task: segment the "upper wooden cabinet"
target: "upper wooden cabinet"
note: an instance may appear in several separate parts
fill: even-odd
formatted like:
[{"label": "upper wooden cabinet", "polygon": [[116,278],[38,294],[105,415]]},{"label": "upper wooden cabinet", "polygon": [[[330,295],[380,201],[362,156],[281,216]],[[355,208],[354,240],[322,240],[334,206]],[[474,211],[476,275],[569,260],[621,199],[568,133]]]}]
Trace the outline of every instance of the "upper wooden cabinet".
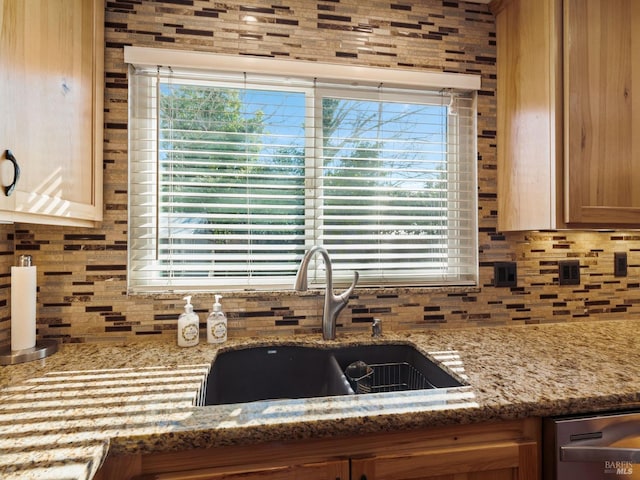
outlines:
[{"label": "upper wooden cabinet", "polygon": [[0,118],[0,185],[11,185],[15,175],[13,165],[7,159],[7,151],[11,152],[19,164],[20,175],[13,193],[7,197],[4,187],[0,189],[0,221],[89,226],[102,219],[103,204],[102,195],[104,8],[103,0],[0,0],[0,103],[3,112]]},{"label": "upper wooden cabinet", "polygon": [[490,6],[496,14],[498,71],[498,227],[500,231],[573,228],[640,227],[640,92],[640,77],[640,58],[637,54],[640,43],[640,2],[633,0],[494,0]]}]

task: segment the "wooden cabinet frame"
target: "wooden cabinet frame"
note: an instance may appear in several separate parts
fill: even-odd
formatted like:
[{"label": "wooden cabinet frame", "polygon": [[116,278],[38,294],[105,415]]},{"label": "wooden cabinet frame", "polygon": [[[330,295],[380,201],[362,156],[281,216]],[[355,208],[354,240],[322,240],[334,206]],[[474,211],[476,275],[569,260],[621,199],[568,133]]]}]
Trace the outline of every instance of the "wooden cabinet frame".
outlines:
[{"label": "wooden cabinet frame", "polygon": [[[283,442],[127,456],[109,456],[96,478],[100,480],[159,479],[170,480],[193,479],[225,480],[242,479],[281,480],[295,479],[344,480],[402,480],[435,478],[439,480],[472,478],[477,479],[504,478],[523,480],[540,480],[540,419],[528,419],[492,423],[425,428],[413,431],[382,433],[350,437],[341,437],[294,442]],[[351,475],[345,476],[350,467]]]},{"label": "wooden cabinet frame", "polygon": [[5,153],[10,149],[20,165],[21,175],[10,197],[0,190],[0,221],[79,226],[95,226],[103,217],[103,208],[104,26],[104,0],[0,0],[0,102],[4,111],[0,123],[0,184],[9,185],[15,176]]},{"label": "wooden cabinet frame", "polygon": [[497,46],[498,226],[499,231],[514,231],[571,228],[607,228],[640,226],[640,121],[640,95],[634,94],[640,91],[640,59],[637,54],[640,43],[640,4],[633,0],[494,0],[489,6],[496,15]]}]

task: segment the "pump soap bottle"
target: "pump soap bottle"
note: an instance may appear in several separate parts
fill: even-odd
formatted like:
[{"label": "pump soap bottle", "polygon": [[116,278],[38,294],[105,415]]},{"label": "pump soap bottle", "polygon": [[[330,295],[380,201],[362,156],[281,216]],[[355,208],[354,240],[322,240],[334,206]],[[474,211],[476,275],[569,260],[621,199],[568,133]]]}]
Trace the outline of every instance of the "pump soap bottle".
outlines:
[{"label": "pump soap bottle", "polygon": [[214,344],[223,343],[227,340],[227,320],[226,316],[222,310],[222,306],[220,302],[221,295],[215,295],[215,301],[212,312],[210,314],[207,320],[207,341]]},{"label": "pump soap bottle", "polygon": [[191,303],[191,296],[187,296],[183,298],[187,302],[184,308],[185,311],[179,316],[178,323],[178,345],[182,347],[188,347],[197,345],[199,341],[199,316],[193,311],[193,307]]}]

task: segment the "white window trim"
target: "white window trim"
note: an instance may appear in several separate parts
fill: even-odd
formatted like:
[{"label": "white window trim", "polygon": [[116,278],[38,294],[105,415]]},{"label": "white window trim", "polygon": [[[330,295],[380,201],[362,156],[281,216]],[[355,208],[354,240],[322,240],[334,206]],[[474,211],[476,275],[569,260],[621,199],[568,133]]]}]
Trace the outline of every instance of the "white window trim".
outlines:
[{"label": "white window trim", "polygon": [[[154,48],[125,46],[125,62],[135,67],[146,69],[164,66],[194,72],[213,70],[227,72],[232,76],[242,72],[267,76],[273,75],[288,77],[293,85],[298,80],[307,81],[311,78],[320,78],[324,81],[343,84],[347,87],[360,85],[373,86],[383,85],[388,88],[453,89],[472,91],[480,89],[482,78],[478,75],[458,74],[442,72],[430,72],[331,64],[318,62],[285,60],[268,58],[258,58],[209,53]],[[183,287],[175,284],[168,290],[160,286],[130,290],[131,293],[194,290],[194,287]],[[283,286],[270,284],[279,289]],[[478,278],[477,263],[475,277]],[[442,285],[449,284],[445,279]],[[477,198],[472,202],[477,205]],[[315,217],[305,216],[310,220]],[[478,140],[474,135],[474,143]]]},{"label": "white window trim", "polygon": [[430,71],[417,71],[397,69],[335,64],[330,63],[241,56],[146,47],[124,46],[124,61],[135,66],[168,66],[199,70],[210,70],[235,72],[242,71],[249,73],[288,76],[300,78],[318,77],[335,83],[342,82],[350,84],[357,82],[364,85],[376,85],[383,83],[387,87],[451,88],[465,90],[479,90],[481,86],[481,77],[477,75]]}]

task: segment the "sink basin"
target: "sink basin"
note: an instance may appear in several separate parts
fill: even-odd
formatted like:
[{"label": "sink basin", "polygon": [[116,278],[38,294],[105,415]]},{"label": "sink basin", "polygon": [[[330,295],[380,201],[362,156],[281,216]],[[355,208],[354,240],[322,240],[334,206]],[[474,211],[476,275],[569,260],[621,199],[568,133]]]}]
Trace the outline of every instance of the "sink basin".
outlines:
[{"label": "sink basin", "polygon": [[334,355],[342,371],[346,371],[347,367],[356,361],[364,361],[370,368],[370,372],[367,377],[359,381],[350,381],[352,388],[358,393],[370,393],[396,391],[458,387],[462,385],[458,380],[422,354],[414,346],[403,344],[393,344],[381,345],[372,345],[347,346],[334,349]]},{"label": "sink basin", "polygon": [[[303,346],[284,346],[252,347],[222,352],[215,359],[207,379],[204,405],[232,404],[271,399],[293,399],[382,392],[460,387],[461,383],[410,345],[400,344],[377,344],[327,348]],[[353,366],[363,367],[355,376]]]},{"label": "sink basin", "polygon": [[248,402],[260,400],[286,398],[290,399],[341,395],[354,393],[330,351],[312,347],[292,346],[273,346],[271,347],[258,347],[222,352],[214,361],[207,380],[205,404],[210,405]]}]

